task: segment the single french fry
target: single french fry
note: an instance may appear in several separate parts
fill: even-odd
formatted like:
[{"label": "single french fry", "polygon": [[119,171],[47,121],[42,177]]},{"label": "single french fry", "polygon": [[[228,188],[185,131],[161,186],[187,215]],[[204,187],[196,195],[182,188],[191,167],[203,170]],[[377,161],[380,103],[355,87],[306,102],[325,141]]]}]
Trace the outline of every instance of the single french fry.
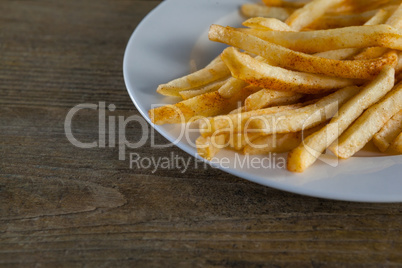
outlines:
[{"label": "single french fry", "polygon": [[[345,48],[347,49],[342,49],[326,51],[314,54],[314,56],[326,58],[331,59],[342,60],[347,59],[361,52],[361,48]],[[377,11],[375,15],[367,21],[364,25],[376,25],[384,23],[388,19],[391,14],[390,12],[381,9],[381,10]]]},{"label": "single french fry", "polygon": [[249,144],[253,142],[252,141],[259,138],[260,137],[262,137],[262,134],[260,133],[237,132],[236,132],[235,133],[225,134],[229,136],[229,146],[234,149],[237,150],[241,150]]},{"label": "single french fry", "polygon": [[245,112],[245,107],[243,106],[241,106],[237,108],[228,113],[229,114],[236,114],[240,113]]},{"label": "single french fry", "polygon": [[252,29],[238,29],[240,30],[256,36],[262,39],[285,47],[293,50],[310,54],[331,50],[347,48],[385,47],[398,50],[402,50],[402,30],[387,25],[381,24],[379,25],[372,25],[354,26],[324,30],[317,30],[297,32],[283,31],[263,31]]},{"label": "single french fry", "polygon": [[201,95],[196,96],[190,99],[182,101],[172,105],[167,105],[149,110],[149,116],[154,124],[160,125],[161,124],[165,124],[184,123],[189,121],[195,117],[205,117],[214,116],[227,113],[236,108],[239,102],[244,102],[245,98],[251,94],[256,92],[258,89],[251,87],[246,87],[230,98],[223,98],[218,91],[206,93]]},{"label": "single french fry", "polygon": [[181,91],[179,93],[181,97],[185,100],[189,99],[202,94],[211,92],[219,90],[227,81],[229,78],[228,79],[216,81],[209,84],[205,86],[199,87],[201,88],[192,89]]},{"label": "single french fry", "polygon": [[295,10],[291,8],[277,7],[271,7],[261,4],[243,4],[241,7],[241,13],[245,16],[249,18],[254,17],[266,17],[275,18],[283,21],[287,19],[289,15]]},{"label": "single french fry", "polygon": [[250,84],[264,88],[270,88],[274,90],[285,91],[289,91],[308,94],[317,94],[332,91],[336,89],[355,84],[360,82],[355,80],[344,78],[333,77],[315,74],[292,71],[264,63],[245,54],[238,51],[232,47],[229,47],[224,50],[222,54],[222,58],[232,73],[232,76],[242,80]]},{"label": "single french fry", "polygon": [[402,130],[402,110],[396,114],[389,120],[386,122],[379,132],[376,133],[373,138],[373,142],[376,146],[381,152],[385,152],[389,147],[398,135]]},{"label": "single french fry", "polygon": [[200,121],[199,126],[200,132],[204,137],[213,135],[219,132],[232,132],[230,133],[240,132],[244,130],[244,126],[253,116],[257,116],[278,113],[299,108],[302,107],[302,104],[295,104],[289,105],[278,106],[262,109],[244,112],[218,116],[204,120]]},{"label": "single french fry", "polygon": [[293,1],[275,0],[262,0],[262,1],[266,6],[275,7],[273,6],[280,7],[286,7],[295,8],[299,8],[303,7],[306,3],[306,1],[296,1],[298,2]]},{"label": "single french fry", "polygon": [[285,22],[294,30],[298,31],[309,25],[313,22],[319,18],[329,9],[339,3],[343,2],[343,0],[312,0],[312,1],[302,7],[302,8],[298,9],[294,12],[287,18]]},{"label": "single french fry", "polygon": [[194,89],[199,88],[197,87],[205,86],[209,84],[229,77],[230,76],[230,72],[226,66],[219,57],[213,64],[206,65],[206,67],[190,74],[173,80],[167,83],[159,85],[157,89],[157,92],[163,95],[170,96],[180,96],[180,92],[185,90]]},{"label": "single french fry", "polygon": [[253,17],[243,22],[242,25],[248,27],[256,29],[266,30],[283,31],[295,31],[289,26],[285,23],[280,20],[273,18],[257,17]]},{"label": "single french fry", "polygon": [[337,144],[332,145],[328,148],[338,157],[346,159],[352,156],[364,146],[384,125],[391,117],[402,109],[402,84],[399,83],[380,101],[369,108],[341,135]]},{"label": "single french fry", "polygon": [[368,84],[356,95],[351,98],[343,105],[340,108],[337,116],[333,117],[329,123],[321,129],[305,138],[299,146],[291,151],[288,155],[287,167],[289,171],[298,172],[302,172],[314,163],[323,152],[327,148],[363,113],[363,111],[378,101],[388,92],[393,88],[394,82],[394,69],[391,67],[387,67],[381,72],[379,76]]},{"label": "single french fry", "polygon": [[[277,134],[265,135],[261,135],[257,138],[251,141],[246,145],[244,146],[243,151],[244,154],[255,155],[259,155],[270,153],[281,153],[286,152],[292,149],[297,146],[301,142],[302,136],[301,132],[292,132],[288,133]],[[251,133],[255,135],[257,133]]]},{"label": "single french fry", "polygon": [[391,147],[390,145],[392,151],[398,153],[398,154],[402,154],[402,131],[395,139],[391,145]]},{"label": "single french fry", "polygon": [[219,152],[221,148],[225,147],[226,141],[226,136],[224,135],[218,135],[210,137],[205,137],[201,136],[196,139],[196,143],[197,153],[202,157],[208,160],[210,160]]},{"label": "single french fry", "polygon": [[[266,59],[272,65],[284,68],[289,68],[293,70],[309,73],[321,74],[345,78],[366,79],[374,79],[385,65],[396,65],[398,60],[396,52],[392,51],[388,53],[381,58],[369,60],[364,60],[360,61],[356,60],[349,61],[345,60],[344,61],[322,58],[294,51],[266,41],[254,36],[242,32],[230,27],[224,27],[217,25],[211,25],[209,32],[209,36],[210,40],[222,42],[245,50],[249,52],[257,54]],[[231,71],[234,69],[229,67]]]},{"label": "single french fry", "polygon": [[247,86],[248,86],[248,84],[242,80],[232,77],[231,76],[219,89],[219,93],[222,97],[226,98],[230,98],[231,97],[238,92],[243,88]]},{"label": "single french fry", "polygon": [[330,10],[328,10],[327,14],[349,14],[365,12],[372,10],[385,9],[391,6],[400,4],[400,0],[354,0],[352,1],[345,1],[335,6]]},{"label": "single french fry", "polygon": [[376,25],[385,23],[397,6],[391,6],[385,9],[376,10],[372,10],[360,13],[347,14],[327,15],[322,16],[321,18],[317,20],[311,25],[309,25],[309,29],[319,30],[322,29],[340,28],[344,27],[364,25]]},{"label": "single french fry", "polygon": [[[296,147],[302,142],[303,138],[318,130],[324,126],[324,123],[317,126],[297,132],[291,132],[287,133],[266,135],[260,136],[250,141],[244,146],[243,153],[246,154],[256,155],[257,154],[278,153],[282,153],[290,151]],[[257,133],[249,133],[254,135]]]},{"label": "single french fry", "polygon": [[262,89],[252,94],[246,98],[244,106],[246,111],[256,110],[270,106],[286,105],[295,103],[305,95],[292,92],[280,91],[273,90],[267,89]]},{"label": "single french fry", "polygon": [[359,91],[359,87],[354,86],[340,89],[333,93],[321,99],[315,103],[298,109],[283,112],[270,115],[253,116],[244,126],[247,131],[267,134],[295,132],[313,127],[328,120],[334,116],[338,110],[339,106],[355,95]]}]

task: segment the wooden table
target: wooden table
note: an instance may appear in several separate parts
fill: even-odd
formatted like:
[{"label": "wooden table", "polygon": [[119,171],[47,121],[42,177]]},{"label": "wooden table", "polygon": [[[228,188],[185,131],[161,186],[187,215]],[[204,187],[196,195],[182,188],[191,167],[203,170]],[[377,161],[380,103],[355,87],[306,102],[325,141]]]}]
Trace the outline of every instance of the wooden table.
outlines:
[{"label": "wooden table", "polygon": [[[116,111],[106,110],[106,116],[126,117],[138,114],[126,91],[122,73],[122,61],[125,47],[132,32],[147,13],[158,5],[160,1],[102,0],[71,0],[65,1],[35,0],[2,0],[0,4],[0,155],[0,266],[87,266],[99,267],[122,266],[132,267],[157,266],[213,266],[217,267],[304,266],[322,267],[335,266],[402,266],[402,204],[374,204],[331,201],[292,194],[261,186],[210,168],[189,168],[184,174],[178,169],[165,169],[154,172],[150,169],[130,167],[128,160],[118,160],[118,147],[100,146],[87,149],[75,147],[66,137],[64,125],[68,112],[78,104],[115,105]],[[85,109],[75,114],[72,126],[74,137],[83,142],[99,141],[99,110]],[[177,147],[155,149],[148,143],[134,151],[144,157],[189,157]],[[138,125],[128,124],[126,137],[133,142],[143,135]],[[164,138],[156,134],[156,143],[167,143]]]}]

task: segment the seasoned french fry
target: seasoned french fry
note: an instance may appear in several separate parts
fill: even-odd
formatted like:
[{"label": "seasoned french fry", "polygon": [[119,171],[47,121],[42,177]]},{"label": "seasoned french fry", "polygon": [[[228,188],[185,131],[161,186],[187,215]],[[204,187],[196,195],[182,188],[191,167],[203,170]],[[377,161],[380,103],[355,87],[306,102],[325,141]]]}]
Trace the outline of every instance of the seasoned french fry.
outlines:
[{"label": "seasoned french fry", "polygon": [[[290,50],[285,48],[263,40],[257,37],[236,30],[230,27],[224,27],[217,25],[211,25],[209,32],[209,38],[214,41],[222,42],[245,50],[252,53],[259,55],[268,60],[268,63],[278,67],[287,68],[298,71],[346,78],[367,79],[374,79],[385,65],[396,65],[398,60],[397,54],[393,51],[388,53],[381,58],[370,60],[364,60],[342,61],[318,57]],[[229,67],[232,71],[234,69]],[[226,64],[228,62],[224,60]]]},{"label": "seasoned french fry", "polygon": [[267,89],[261,89],[261,90],[248,96],[245,101],[245,110],[248,111],[255,110],[263,108],[270,106],[286,105],[295,103],[305,95],[296,93],[283,91],[279,91]]},{"label": "seasoned french fry", "polygon": [[251,29],[238,29],[256,36],[262,39],[288,48],[297,51],[308,53],[315,53],[332,50],[347,48],[385,47],[398,50],[402,50],[402,30],[394,28],[388,25],[380,24],[382,25],[374,25],[352,26],[348,27],[324,30],[318,30],[297,32],[283,31],[263,31]]},{"label": "seasoned french fry", "polygon": [[358,83],[358,81],[344,78],[340,78],[308,73],[297,72],[274,66],[261,62],[245,54],[238,51],[232,47],[229,47],[224,50],[222,54],[222,58],[232,73],[232,76],[242,80],[250,84],[264,88],[270,88],[274,90],[285,91],[289,91],[308,94],[315,94],[332,91],[335,89],[351,85]]},{"label": "seasoned french fry", "polygon": [[193,118],[200,116],[205,117],[214,116],[227,113],[236,108],[238,102],[243,102],[247,96],[257,91],[258,89],[251,87],[246,87],[230,98],[223,98],[218,91],[207,93],[193,97],[193,98],[171,105],[167,105],[149,110],[149,116],[154,124],[170,124],[187,122]]},{"label": "seasoned french fry", "polygon": [[270,7],[265,5],[259,4],[243,4],[241,7],[241,11],[243,15],[249,18],[254,17],[266,17],[275,18],[283,21],[287,19],[289,15],[295,10],[291,8],[275,7]]},{"label": "seasoned french fry", "polygon": [[285,23],[277,19],[273,18],[258,17],[254,17],[247,20],[242,23],[244,26],[249,27],[255,29],[267,30],[282,31],[295,31],[289,26]]},{"label": "seasoned french fry", "polygon": [[329,148],[334,154],[341,158],[349,158],[362,148],[363,148],[366,143],[372,139],[372,138],[383,126],[391,117],[402,109],[402,84],[399,83],[379,102],[367,109],[339,138],[338,144],[332,145]]},{"label": "seasoned french fry", "polygon": [[293,29],[298,31],[309,25],[320,17],[329,9],[337,4],[342,2],[344,0],[312,0],[312,1],[302,7],[302,8],[298,9],[294,12],[287,18],[285,22]]},{"label": "seasoned french fry", "polygon": [[260,133],[237,132],[236,132],[234,133],[226,134],[229,138],[229,146],[234,149],[237,150],[241,150],[244,148],[254,140],[260,138],[258,137],[262,137],[262,134]]},{"label": "seasoned french fry", "polygon": [[180,95],[184,100],[189,99],[202,94],[219,90],[227,81],[229,78],[225,80],[221,80],[213,82],[205,86],[199,87],[201,88],[192,89],[181,91],[179,93]]},{"label": "seasoned french fry", "polygon": [[197,153],[202,157],[208,160],[210,160],[218,153],[221,148],[225,147],[226,140],[226,136],[224,135],[218,135],[210,137],[205,137],[201,136],[197,138],[196,143]]},{"label": "seasoned french fry", "polygon": [[298,2],[280,0],[262,0],[262,1],[266,6],[275,7],[273,6],[280,7],[284,7],[299,8],[303,7],[305,5],[306,1],[296,1]]},{"label": "seasoned french fry", "polygon": [[230,132],[235,133],[244,130],[244,126],[252,117],[270,114],[280,113],[289,110],[295,110],[303,106],[300,104],[289,105],[277,106],[268,108],[245,112],[225,115],[213,117],[208,120],[204,120],[200,121],[199,126],[201,135],[205,137],[210,136],[219,132],[225,133]]},{"label": "seasoned french fry", "polygon": [[231,76],[219,89],[219,93],[222,97],[226,98],[230,98],[231,97],[238,92],[243,88],[247,86],[248,84],[242,80],[232,77]]},{"label": "seasoned french fry", "polygon": [[180,96],[179,92],[186,90],[193,89],[210,84],[210,83],[230,77],[230,72],[226,66],[219,57],[214,64],[209,65],[204,68],[183,77],[175,79],[165,84],[158,85],[157,92],[163,95],[170,96]]},{"label": "seasoned french fry", "polygon": [[363,112],[366,109],[378,101],[389,91],[393,88],[394,82],[394,69],[391,67],[386,67],[378,77],[363,88],[358,94],[353,97],[343,105],[340,108],[337,115],[325,126],[320,130],[306,137],[300,145],[289,153],[288,158],[287,165],[288,171],[298,172],[302,172],[314,163],[326,148],[328,148]]},{"label": "seasoned french fry", "polygon": [[249,121],[245,128],[250,127],[246,130],[249,131],[267,134],[295,132],[310,128],[320,124],[333,117],[338,110],[338,107],[352,97],[359,91],[358,87],[352,86],[354,87],[346,87],[335,92],[321,99],[315,103],[299,109],[287,111],[270,115],[264,115],[252,117],[253,120]]},{"label": "seasoned french fry", "polygon": [[398,135],[402,130],[402,110],[396,114],[389,120],[386,122],[379,132],[376,133],[373,138],[373,142],[381,152],[385,152],[389,147]]},{"label": "seasoned french fry", "polygon": [[[293,132],[278,134],[264,135],[248,141],[243,150],[243,154],[249,154],[253,155],[257,154],[278,153],[282,153],[290,151],[296,147],[302,142],[303,138],[318,130],[324,126],[324,123],[317,126],[297,132]],[[257,133],[249,133],[254,135]]]},{"label": "seasoned french fry", "polygon": [[392,12],[396,9],[396,6],[391,6],[386,9],[374,10],[367,11],[362,13],[352,14],[330,15],[324,15],[319,19],[315,21],[312,25],[309,25],[309,29],[319,30],[322,29],[340,28],[344,27],[364,25],[376,25],[380,24],[385,23],[387,19],[391,16]]}]

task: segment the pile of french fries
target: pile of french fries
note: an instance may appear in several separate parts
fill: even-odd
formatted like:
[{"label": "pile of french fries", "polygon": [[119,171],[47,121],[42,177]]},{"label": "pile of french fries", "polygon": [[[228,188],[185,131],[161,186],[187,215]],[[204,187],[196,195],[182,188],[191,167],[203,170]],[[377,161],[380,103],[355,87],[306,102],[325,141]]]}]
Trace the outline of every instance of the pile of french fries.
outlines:
[{"label": "pile of french fries", "polygon": [[390,154],[402,154],[402,73],[402,1],[388,0],[316,0],[308,1],[264,0],[259,4],[244,4],[240,9],[245,18],[242,28],[233,28],[228,26],[210,25],[209,40],[229,45],[219,56],[202,69],[159,86],[156,92],[168,96],[181,97],[183,101],[149,110],[149,116],[154,124],[170,124],[198,122],[200,135],[196,142],[198,155],[211,160],[221,148],[230,148],[239,153],[249,154],[288,153],[287,170],[294,172],[303,172],[328,150],[338,158],[347,159],[359,151],[371,141],[378,147],[379,152]]}]

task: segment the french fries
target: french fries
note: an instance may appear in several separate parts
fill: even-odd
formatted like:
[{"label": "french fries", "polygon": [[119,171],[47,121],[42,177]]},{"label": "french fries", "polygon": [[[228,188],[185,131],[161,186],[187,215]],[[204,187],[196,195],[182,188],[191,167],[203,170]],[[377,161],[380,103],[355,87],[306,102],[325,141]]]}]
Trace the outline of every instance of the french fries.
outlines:
[{"label": "french fries", "polygon": [[224,98],[216,91],[198,95],[192,98],[180,102],[173,105],[167,105],[160,107],[154,108],[149,111],[149,116],[154,124],[172,124],[188,122],[195,117],[208,117],[227,113],[236,108],[238,103],[244,101],[249,95],[254,93],[258,90],[254,87],[245,87],[230,98]]},{"label": "french fries", "polygon": [[402,50],[402,30],[394,28],[388,25],[380,24],[382,25],[374,25],[352,26],[348,27],[324,30],[318,30],[297,32],[285,31],[263,31],[252,29],[242,29],[243,31],[256,36],[262,39],[290,49],[296,51],[307,53],[315,53],[332,50],[348,48],[384,47],[398,50]]},{"label": "french fries", "polygon": [[[382,58],[367,60],[360,60],[344,61],[322,58],[290,50],[278,45],[268,42],[256,37],[229,27],[224,27],[216,25],[211,25],[209,32],[209,36],[210,40],[222,42],[232,46],[240,48],[259,55],[266,59],[268,63],[275,66],[294,70],[308,73],[321,74],[345,78],[366,79],[374,79],[385,65],[396,66],[398,59],[396,52],[392,51],[388,53]],[[223,60],[229,67],[233,76],[233,70],[223,56]]]},{"label": "french fries", "polygon": [[350,157],[366,145],[366,144],[383,126],[392,116],[402,109],[402,84],[400,83],[395,86],[393,90],[389,93],[379,102],[369,108],[341,135],[337,144],[330,147],[330,150],[338,157],[345,159]]},{"label": "french fries", "polygon": [[232,47],[228,47],[222,53],[222,58],[225,63],[231,72],[232,76],[253,85],[265,88],[269,88],[281,91],[290,91],[298,93],[311,94],[317,94],[330,91],[358,83],[359,82],[351,79],[335,77],[309,73],[293,71],[279,67],[271,65],[265,62],[260,61],[244,53],[240,52]]},{"label": "french fries", "polygon": [[309,25],[324,14],[326,11],[337,4],[338,4],[345,0],[313,0],[301,8],[292,13],[292,14],[285,22],[294,30],[298,31]]},{"label": "french fries", "polygon": [[287,153],[287,169],[292,172],[304,172],[328,149],[338,158],[348,158],[360,151],[371,139],[381,153],[402,154],[402,81],[402,21],[402,0],[306,0],[297,2],[284,0],[263,0],[259,3],[242,4],[241,11],[246,18],[241,28],[211,24],[208,34],[210,40],[228,45],[219,56],[202,69],[158,86],[157,92],[167,96],[182,97],[181,101],[149,110],[149,116],[154,124],[176,124],[197,121],[200,134],[195,143],[198,154],[208,160],[212,160],[222,148],[232,149],[234,153],[253,154]]},{"label": "french fries", "polygon": [[339,108],[338,115],[331,120],[328,124],[316,132],[305,138],[298,147],[291,151],[288,156],[288,160],[287,164],[288,170],[296,172],[302,172],[307,168],[312,165],[325,149],[329,147],[352,122],[361,115],[364,110],[374,104],[390,90],[391,90],[394,84],[394,76],[395,70],[391,67],[386,67],[380,75],[346,103]]}]

